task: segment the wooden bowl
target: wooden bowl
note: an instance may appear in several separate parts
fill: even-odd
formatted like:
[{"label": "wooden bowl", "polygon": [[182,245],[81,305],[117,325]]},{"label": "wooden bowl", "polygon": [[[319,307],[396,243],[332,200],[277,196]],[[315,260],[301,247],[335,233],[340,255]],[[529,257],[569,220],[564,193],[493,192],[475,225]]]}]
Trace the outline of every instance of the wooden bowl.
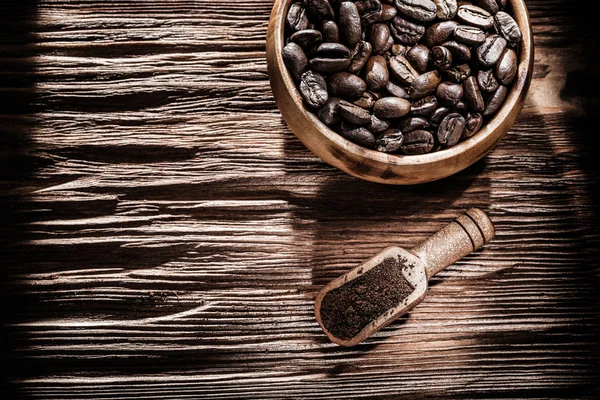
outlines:
[{"label": "wooden bowl", "polygon": [[517,77],[503,105],[496,115],[472,137],[450,148],[427,154],[406,156],[388,154],[367,149],[347,140],[324,124],[312,113],[304,107],[302,98],[284,64],[281,53],[285,43],[284,38],[285,17],[292,0],[275,0],[269,24],[267,38],[267,65],[271,85],[277,105],[283,117],[291,129],[307,148],[327,163],[349,174],[362,179],[379,183],[408,185],[428,182],[440,179],[456,173],[471,165],[490,152],[511,127],[521,110],[532,76],[534,55],[533,40],[530,20],[524,0],[507,0],[512,7],[513,15],[522,32],[522,40]]}]

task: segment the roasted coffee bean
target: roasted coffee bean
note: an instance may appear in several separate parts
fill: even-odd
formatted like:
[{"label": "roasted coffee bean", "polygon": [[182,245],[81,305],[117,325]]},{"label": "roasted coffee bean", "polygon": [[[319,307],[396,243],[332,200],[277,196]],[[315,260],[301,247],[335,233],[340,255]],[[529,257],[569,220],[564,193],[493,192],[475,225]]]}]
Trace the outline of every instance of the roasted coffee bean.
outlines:
[{"label": "roasted coffee bean", "polygon": [[363,27],[370,25],[380,20],[382,13],[382,3],[378,0],[360,0],[355,2],[361,17],[361,23]]},{"label": "roasted coffee bean", "polygon": [[438,87],[436,93],[440,103],[446,106],[452,107],[457,105],[461,99],[463,95],[463,85],[447,82],[442,82]]},{"label": "roasted coffee bean", "polygon": [[463,139],[469,138],[479,131],[483,123],[483,118],[481,114],[477,113],[471,115],[466,119],[465,128],[463,135]]},{"label": "roasted coffee bean", "polygon": [[496,113],[500,108],[504,102],[508,93],[508,90],[506,86],[500,85],[498,89],[491,95],[482,114],[485,117],[490,117]]},{"label": "roasted coffee bean", "polygon": [[339,29],[337,24],[333,21],[324,21],[321,26],[321,31],[323,38],[323,42],[327,42],[336,43],[340,42]]},{"label": "roasted coffee bean", "polygon": [[476,78],[474,76],[470,76],[464,83],[464,98],[465,102],[470,108],[472,110],[476,112],[480,112],[484,110],[485,106],[484,100],[480,91]]},{"label": "roasted coffee bean", "polygon": [[435,96],[427,96],[412,103],[411,110],[409,113],[409,116],[416,117],[421,117],[428,118],[434,113],[438,106],[437,100]]},{"label": "roasted coffee bean", "polygon": [[447,80],[454,83],[461,83],[469,77],[471,73],[471,70],[468,64],[462,64],[451,68],[443,72],[443,77]]},{"label": "roasted coffee bean", "polygon": [[486,67],[490,67],[496,64],[505,49],[507,44],[506,40],[498,35],[493,34],[487,37],[484,43],[477,48],[477,58],[481,65]]},{"label": "roasted coffee bean", "polygon": [[384,87],[388,83],[389,79],[389,74],[386,61],[383,56],[373,56],[368,59],[365,69],[366,69],[366,76],[365,80],[367,84],[368,89],[374,91],[378,91]]},{"label": "roasted coffee bean", "polygon": [[442,106],[437,108],[432,115],[429,121],[432,126],[434,127],[438,127],[446,116],[452,111],[451,108]]},{"label": "roasted coffee bean", "polygon": [[441,81],[440,75],[438,71],[430,71],[424,74],[423,74],[416,78],[409,88],[408,93],[411,99],[416,100],[434,93]]},{"label": "roasted coffee bean", "polygon": [[390,81],[389,81],[384,88],[386,92],[392,96],[401,98],[405,99],[409,99],[410,98],[406,90]]},{"label": "roasted coffee bean", "polygon": [[316,71],[322,73],[330,73],[344,71],[348,68],[351,62],[350,55],[350,50],[345,46],[339,43],[322,43],[316,51],[315,58],[312,58],[309,62],[311,68]]},{"label": "roasted coffee bean", "polygon": [[429,132],[425,130],[416,130],[404,134],[404,139],[400,149],[404,155],[416,155],[425,154],[429,152],[433,149],[434,145],[434,139],[433,135]]},{"label": "roasted coffee bean", "polygon": [[343,40],[349,47],[354,48],[361,39],[362,34],[361,21],[358,9],[355,3],[347,1],[345,1],[340,4],[339,13],[339,25],[341,37]]},{"label": "roasted coffee bean", "polygon": [[437,18],[443,20],[447,20],[451,19],[455,17],[458,9],[457,0],[433,0],[435,4],[437,9],[436,14]]},{"label": "roasted coffee bean", "polygon": [[435,4],[432,0],[395,0],[395,5],[398,11],[403,14],[415,20],[424,22],[431,21],[436,18],[437,8]]},{"label": "roasted coffee bean", "polygon": [[334,18],[334,12],[332,7],[328,0],[305,0],[306,5],[309,12],[314,17],[318,20],[330,20]]},{"label": "roasted coffee bean", "polygon": [[497,0],[475,0],[476,5],[487,11],[491,14],[493,15],[497,13],[500,9],[500,5],[499,5]]},{"label": "roasted coffee bean", "polygon": [[312,29],[305,29],[307,30],[298,31],[290,36],[290,41],[296,43],[305,49],[309,49],[315,46],[318,46],[322,41],[322,34],[318,30]]},{"label": "roasted coffee bean", "polygon": [[493,26],[494,20],[491,14],[483,9],[479,7],[472,5],[463,5],[458,8],[457,18],[467,24],[487,30]]},{"label": "roasted coffee bean", "polygon": [[294,32],[302,30],[307,29],[309,24],[309,20],[305,9],[302,3],[296,2],[291,5],[287,15],[286,21],[289,28]]},{"label": "roasted coffee bean", "polygon": [[362,70],[372,53],[372,47],[370,43],[365,41],[361,41],[356,45],[355,53],[348,68],[348,71],[355,74],[359,73]]},{"label": "roasted coffee bean", "polygon": [[394,44],[394,39],[391,35],[388,39],[388,43],[386,45],[383,49],[381,53],[382,54],[386,53],[386,56],[389,56],[389,52]]},{"label": "roasted coffee bean", "polygon": [[299,87],[302,97],[311,108],[320,108],[326,103],[328,99],[327,85],[323,76],[316,72],[312,71],[308,71],[302,74]]},{"label": "roasted coffee bean", "polygon": [[425,27],[405,19],[399,16],[395,16],[390,25],[390,31],[393,37],[400,42],[408,45],[412,45],[417,43],[423,36],[425,32]]},{"label": "roasted coffee bean", "polygon": [[482,92],[489,93],[495,92],[499,88],[499,83],[495,77],[493,70],[479,70],[477,76],[477,80],[479,87]]},{"label": "roasted coffee bean", "polygon": [[362,95],[361,98],[355,101],[354,104],[362,108],[369,110],[371,110],[375,102],[379,99],[379,95],[369,91],[365,91]]},{"label": "roasted coffee bean", "polygon": [[396,8],[392,6],[387,4],[383,4],[382,7],[382,12],[381,16],[379,20],[380,22],[384,22],[392,20],[397,14],[397,12]]},{"label": "roasted coffee bean", "polygon": [[407,47],[401,44],[395,44],[397,43],[393,44],[390,50],[392,55],[401,55],[405,56],[407,52]]},{"label": "roasted coffee bean", "polygon": [[338,111],[338,106],[342,100],[338,98],[333,97],[329,97],[326,103],[318,110],[316,114],[319,119],[324,123],[329,126],[331,126],[339,122],[342,118]]},{"label": "roasted coffee bean", "polygon": [[407,115],[410,110],[411,106],[410,102],[404,99],[395,97],[383,97],[375,102],[373,109],[375,115],[380,118],[388,119],[395,118],[399,118]]},{"label": "roasted coffee bean", "polygon": [[421,74],[426,72],[428,68],[431,58],[431,54],[429,49],[425,46],[421,44],[418,44],[409,49],[406,55],[406,58],[416,71]]},{"label": "roasted coffee bean", "polygon": [[389,129],[384,132],[381,137],[377,138],[375,147],[377,151],[388,153],[395,153],[399,151],[404,141],[404,137],[401,131],[397,129]]},{"label": "roasted coffee bean", "polygon": [[303,73],[307,71],[308,65],[308,60],[302,48],[297,44],[293,42],[289,42],[282,50],[282,57],[285,64],[293,78],[297,80],[300,80]]},{"label": "roasted coffee bean", "polygon": [[372,51],[373,55],[377,55],[383,52],[388,43],[390,36],[390,32],[388,24],[379,23],[375,23],[370,28],[370,42],[372,46]]},{"label": "roasted coffee bean", "polygon": [[457,113],[452,113],[447,115],[440,124],[437,133],[438,142],[444,147],[450,147],[456,145],[459,141],[464,132],[465,128],[465,120],[463,116]]},{"label": "roasted coffee bean", "polygon": [[406,58],[402,56],[394,56],[389,59],[389,69],[394,77],[399,81],[404,84],[411,85],[419,75],[419,74],[412,66]]},{"label": "roasted coffee bean", "polygon": [[423,44],[430,48],[440,45],[448,40],[453,34],[455,30],[459,25],[456,21],[444,21],[435,24],[429,27],[425,32],[423,38]]},{"label": "roasted coffee bean", "polygon": [[377,134],[381,133],[385,131],[389,128],[390,124],[389,121],[380,118],[375,115],[371,115],[371,122],[366,126],[372,133]]},{"label": "roasted coffee bean", "polygon": [[442,46],[449,49],[452,54],[454,63],[463,62],[469,62],[471,59],[471,52],[470,48],[466,45],[455,41],[448,41],[444,42]]},{"label": "roasted coffee bean", "polygon": [[403,119],[401,123],[397,126],[405,133],[420,129],[426,129],[430,127],[429,122],[425,118],[417,117],[408,117],[410,118]]},{"label": "roasted coffee bean", "polygon": [[507,12],[499,11],[494,17],[496,29],[504,39],[511,43],[516,44],[520,43],[522,36],[521,30],[515,20]]},{"label": "roasted coffee bean", "polygon": [[365,81],[358,76],[347,72],[339,72],[330,76],[327,80],[330,95],[352,101],[359,99],[367,89]]},{"label": "roasted coffee bean", "polygon": [[460,101],[453,107],[452,111],[460,114],[464,116],[466,116],[468,112],[468,111],[467,107],[465,103],[461,101]]},{"label": "roasted coffee bean", "polygon": [[486,36],[484,31],[479,28],[465,25],[459,25],[454,32],[454,35],[457,41],[465,44],[469,46],[477,46],[485,42]]},{"label": "roasted coffee bean", "polygon": [[317,57],[310,60],[309,63],[311,68],[316,71],[324,74],[337,72],[346,70],[350,64],[350,59],[341,59],[327,58]]},{"label": "roasted coffee bean", "polygon": [[315,54],[317,57],[332,58],[350,58],[351,52],[348,47],[344,46],[343,44],[337,43],[331,43],[325,42],[320,45],[317,49]]},{"label": "roasted coffee bean", "polygon": [[517,56],[514,50],[510,49],[505,50],[505,51],[496,65],[496,76],[498,79],[498,81],[504,85],[508,85],[513,82],[516,76],[518,63]]},{"label": "roasted coffee bean", "polygon": [[439,69],[440,71],[444,71],[450,68],[452,64],[452,55],[449,49],[445,47],[441,46],[436,46],[431,49],[433,63],[435,67]]},{"label": "roasted coffee bean", "polygon": [[367,148],[374,148],[376,140],[374,135],[369,130],[364,127],[354,125],[344,121],[340,126],[340,134],[347,139],[357,144]]},{"label": "roasted coffee bean", "polygon": [[343,100],[339,103],[338,110],[339,114],[347,121],[355,125],[363,125],[367,124],[371,122],[371,117],[370,113],[366,110],[356,105]]}]

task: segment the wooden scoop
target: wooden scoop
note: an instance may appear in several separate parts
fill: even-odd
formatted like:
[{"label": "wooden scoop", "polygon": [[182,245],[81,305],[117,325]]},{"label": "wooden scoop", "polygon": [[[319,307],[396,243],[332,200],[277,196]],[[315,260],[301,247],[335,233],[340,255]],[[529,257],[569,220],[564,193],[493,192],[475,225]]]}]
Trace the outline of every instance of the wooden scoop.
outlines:
[{"label": "wooden scoop", "polygon": [[424,242],[410,250],[397,247],[389,247],[362,264],[327,284],[318,294],[315,301],[315,314],[317,320],[331,341],[343,346],[354,346],[403,315],[423,300],[426,294],[429,279],[448,266],[486,244],[495,236],[494,226],[486,213],[479,209],[472,208]]}]

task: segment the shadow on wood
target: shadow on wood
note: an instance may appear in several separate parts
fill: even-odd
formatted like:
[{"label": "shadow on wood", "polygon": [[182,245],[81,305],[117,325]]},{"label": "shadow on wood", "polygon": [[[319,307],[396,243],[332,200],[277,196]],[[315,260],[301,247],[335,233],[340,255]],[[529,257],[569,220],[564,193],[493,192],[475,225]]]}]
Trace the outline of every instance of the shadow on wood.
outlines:
[{"label": "shadow on wood", "polygon": [[[34,53],[35,37],[33,31],[37,13],[36,0],[7,0],[0,5],[0,56],[4,59],[0,64],[0,95],[5,100],[0,111],[0,182],[0,266],[1,297],[3,333],[0,348],[4,373],[2,377],[2,393],[5,398],[20,398],[24,395],[11,382],[15,377],[25,373],[30,367],[29,363],[18,356],[17,349],[23,345],[23,336],[13,335],[6,325],[19,320],[29,308],[31,299],[13,284],[14,278],[20,271],[22,253],[24,249],[17,244],[24,239],[24,225],[31,217],[31,210],[27,200],[28,193],[37,170],[51,164],[51,160],[34,153],[35,145],[31,139],[31,132],[36,126],[37,93],[36,89],[35,66],[31,60]],[[27,45],[29,51],[25,52],[19,51],[22,45]]]}]

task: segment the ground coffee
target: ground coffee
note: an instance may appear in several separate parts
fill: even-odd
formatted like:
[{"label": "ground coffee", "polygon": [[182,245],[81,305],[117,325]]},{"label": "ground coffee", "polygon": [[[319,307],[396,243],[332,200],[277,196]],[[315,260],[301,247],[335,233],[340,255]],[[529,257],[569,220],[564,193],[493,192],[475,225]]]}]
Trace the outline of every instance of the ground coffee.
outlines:
[{"label": "ground coffee", "polygon": [[406,260],[399,260],[395,258],[387,258],[380,264],[357,278],[342,286],[327,293],[322,300],[320,311],[323,324],[326,329],[337,338],[347,340],[353,338],[367,325],[390,309],[396,307],[412,292],[413,288],[403,275],[402,271],[406,266]]}]

